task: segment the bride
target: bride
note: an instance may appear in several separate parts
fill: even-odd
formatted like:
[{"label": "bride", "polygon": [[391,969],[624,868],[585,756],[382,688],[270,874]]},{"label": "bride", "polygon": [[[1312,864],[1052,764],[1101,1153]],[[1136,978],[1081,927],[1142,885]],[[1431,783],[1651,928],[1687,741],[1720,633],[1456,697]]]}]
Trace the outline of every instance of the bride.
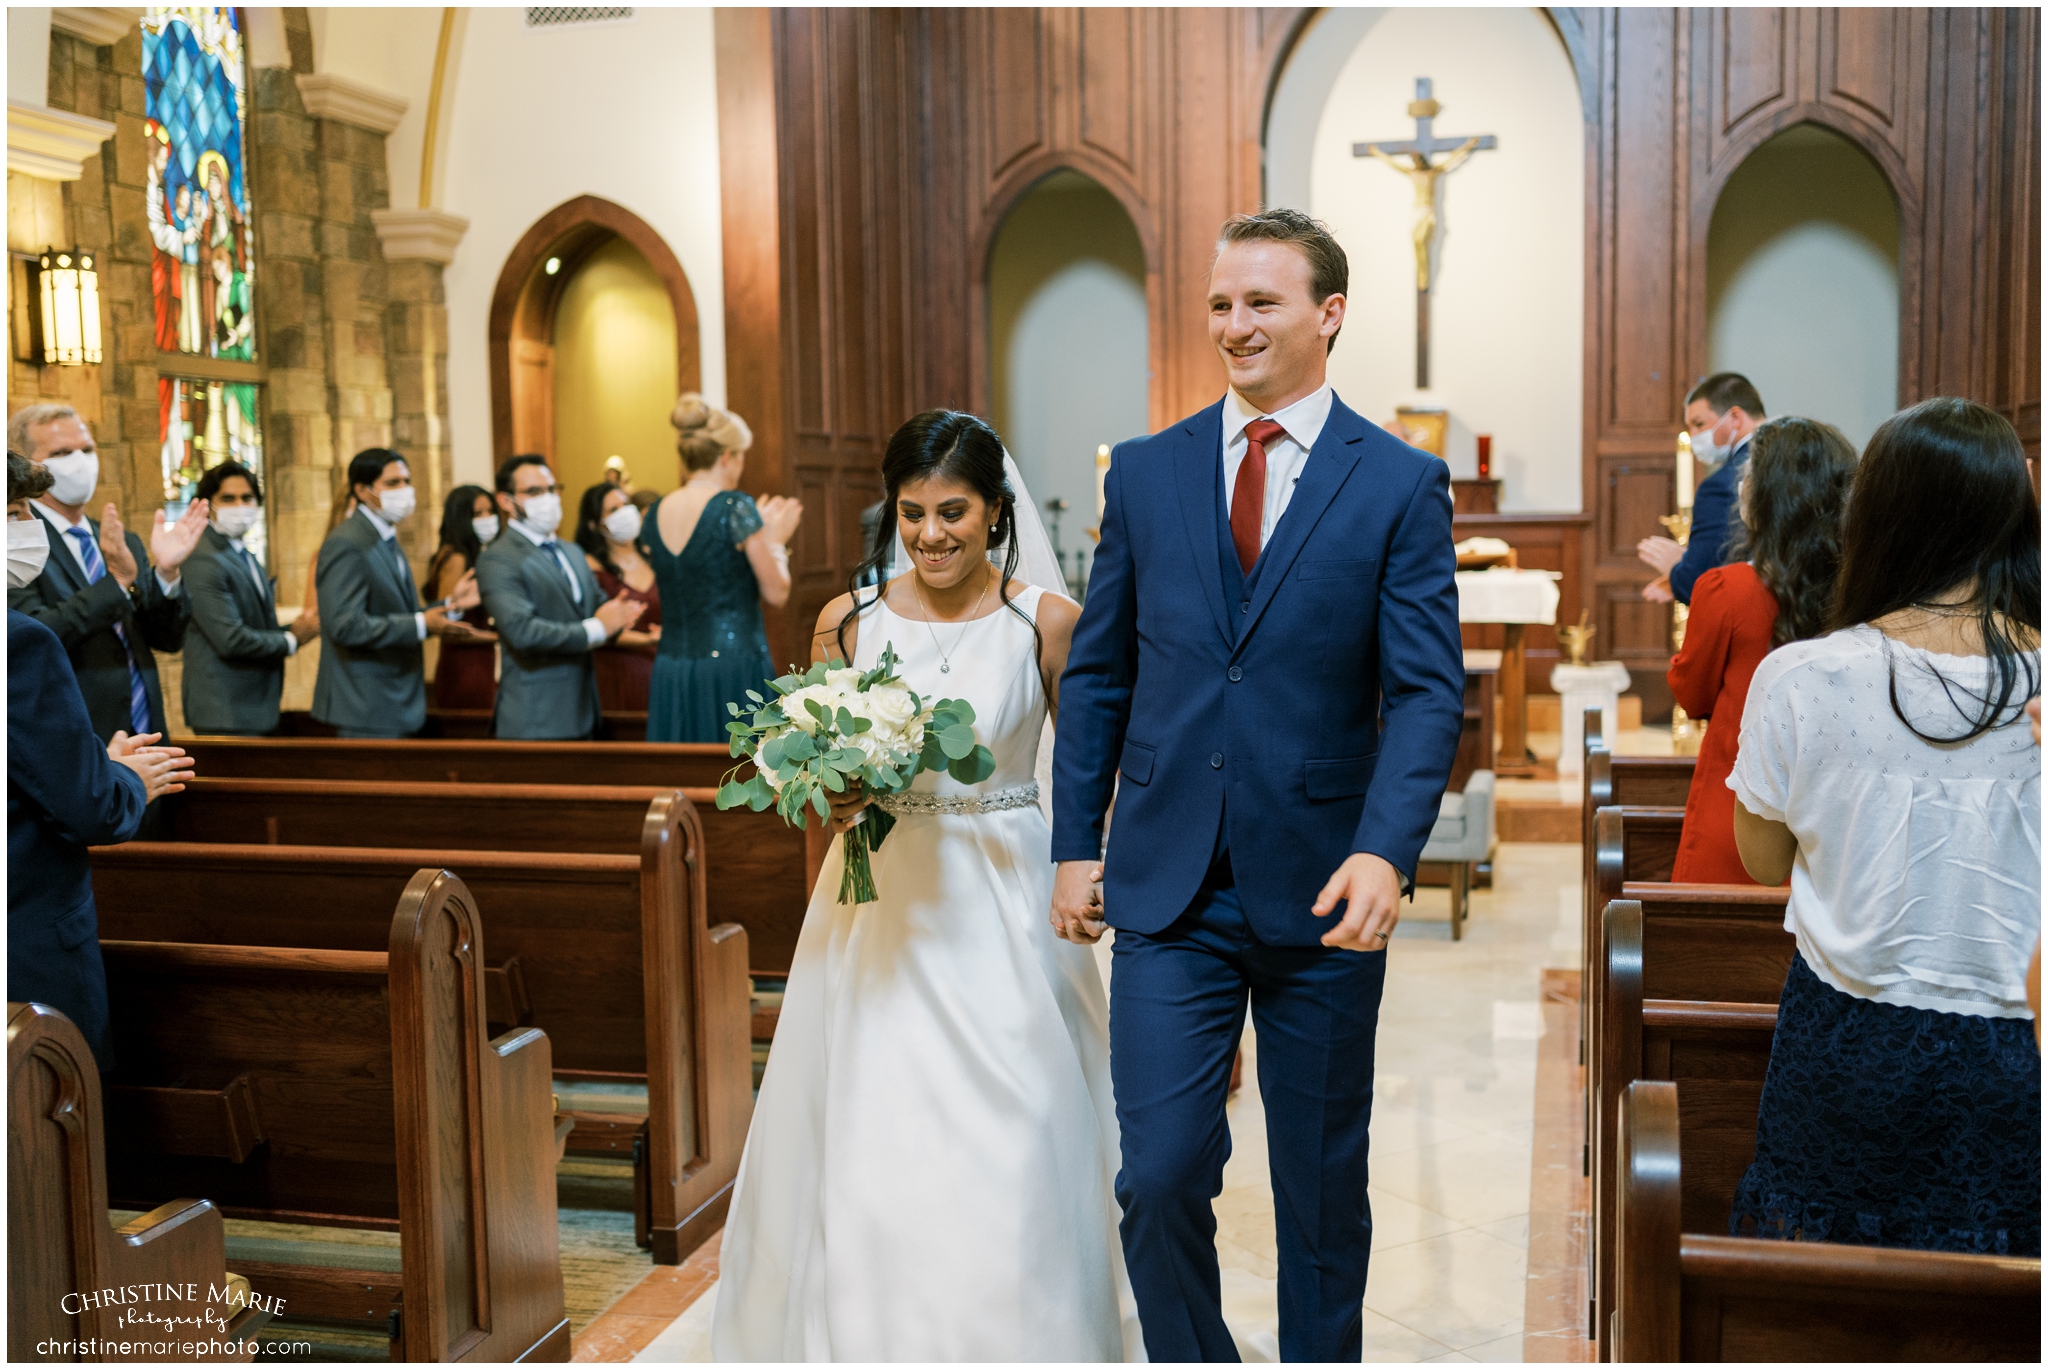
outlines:
[{"label": "bride", "polygon": [[[1107,1001],[1090,948],[1056,938],[1046,922],[1052,876],[1049,827],[1037,802],[1036,755],[1079,610],[1063,593],[1049,542],[996,433],[972,415],[932,410],[894,434],[884,455],[885,515],[895,514],[896,538],[879,538],[856,582],[892,563],[882,585],[835,598],[819,617],[813,655],[868,668],[891,646],[902,678],[924,698],[967,698],[996,770],[976,786],[927,770],[906,794],[880,800],[899,820],[873,859],[875,903],[838,905],[842,843],[833,843],[807,912],[725,1230],[711,1340],[718,1360],[978,1361],[1142,1359],[1142,1343],[1121,1256],[1113,1184],[1119,1143],[1108,1071]],[[834,805],[834,831],[845,832],[868,801],[853,792]]]}]

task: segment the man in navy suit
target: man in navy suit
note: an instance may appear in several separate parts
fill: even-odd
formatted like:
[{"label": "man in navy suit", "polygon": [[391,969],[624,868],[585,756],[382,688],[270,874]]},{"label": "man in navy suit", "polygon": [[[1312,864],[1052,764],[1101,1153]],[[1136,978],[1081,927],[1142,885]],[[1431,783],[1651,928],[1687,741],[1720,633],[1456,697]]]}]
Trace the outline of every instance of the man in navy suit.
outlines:
[{"label": "man in navy suit", "polygon": [[1740,538],[1737,490],[1747,462],[1750,436],[1767,416],[1756,388],[1740,374],[1724,371],[1704,378],[1686,396],[1685,419],[1697,460],[1720,464],[1695,490],[1691,536],[1684,546],[1669,538],[1654,536],[1639,541],[1639,558],[1661,575],[1643,589],[1643,597],[1653,602],[1689,604],[1693,587],[1701,574],[1726,562]]},{"label": "man in navy suit", "polygon": [[[1230,382],[1222,401],[1154,435],[1119,445],[1108,474],[1100,546],[1061,686],[1054,773],[1054,928],[1071,940],[1092,941],[1113,924],[1112,1067],[1122,1139],[1121,1235],[1152,1361],[1237,1360],[1222,1314],[1212,1203],[1229,1149],[1224,1101],[1248,998],[1255,1027],[1276,1203],[1281,1351],[1285,1360],[1360,1360],[1362,1303],[1371,1238],[1366,1166],[1375,1034],[1390,935],[1448,778],[1460,734],[1464,688],[1447,467],[1356,415],[1328,387],[1325,361],[1344,319],[1348,263],[1326,228],[1297,211],[1275,210],[1226,223],[1210,277],[1210,330]],[[1112,792],[1117,808],[1107,857],[1100,844]]]},{"label": "man in navy suit", "polygon": [[[58,636],[32,616],[8,609],[8,937],[7,998],[44,1003],[71,1017],[104,1069],[108,1063],[106,984],[99,950],[88,848],[134,838],[149,800],[180,789],[193,764],[180,749],[151,746],[157,736],[117,730],[110,746],[97,739],[72,664]],[[9,587],[18,589],[36,579],[51,551],[29,501],[50,487],[51,475],[9,452]]]}]

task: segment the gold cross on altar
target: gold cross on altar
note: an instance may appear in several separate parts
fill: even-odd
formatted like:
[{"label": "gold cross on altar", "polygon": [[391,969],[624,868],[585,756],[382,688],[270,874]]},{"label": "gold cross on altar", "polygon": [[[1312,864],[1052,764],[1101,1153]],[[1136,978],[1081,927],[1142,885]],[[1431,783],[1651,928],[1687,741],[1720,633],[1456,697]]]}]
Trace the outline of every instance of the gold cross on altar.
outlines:
[{"label": "gold cross on altar", "polygon": [[[1442,105],[1433,98],[1430,78],[1416,78],[1416,99],[1407,106],[1417,125],[1413,140],[1354,143],[1353,156],[1378,159],[1410,179],[1415,191],[1415,203],[1411,222],[1417,273],[1416,387],[1423,390],[1429,387],[1430,257],[1440,228],[1436,204],[1440,179],[1457,168],[1474,152],[1497,147],[1494,135],[1438,138],[1433,134],[1433,121]],[[1432,163],[1431,155],[1444,151],[1451,155]],[[1406,164],[1395,159],[1401,155],[1408,159]]]}]

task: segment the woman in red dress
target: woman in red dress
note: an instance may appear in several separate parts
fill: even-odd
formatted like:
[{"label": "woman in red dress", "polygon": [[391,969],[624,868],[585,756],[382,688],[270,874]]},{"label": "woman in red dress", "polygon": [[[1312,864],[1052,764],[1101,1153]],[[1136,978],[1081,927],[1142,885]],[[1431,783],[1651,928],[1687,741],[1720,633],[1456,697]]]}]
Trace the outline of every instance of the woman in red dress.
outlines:
[{"label": "woman in red dress", "polygon": [[654,653],[661,636],[661,600],[653,569],[639,548],[642,520],[641,510],[622,488],[606,481],[588,488],[580,501],[576,538],[603,593],[610,599],[622,593],[646,606],[637,625],[619,634],[616,642],[593,652],[601,708],[606,712],[645,712],[648,708]]},{"label": "woman in red dress", "polygon": [[1691,717],[1709,721],[1692,780],[1672,880],[1681,883],[1753,884],[1737,853],[1733,831],[1734,794],[1726,784],[1736,759],[1744,703],[1756,668],[1775,646],[1824,634],[1840,550],[1840,521],[1857,454],[1833,426],[1802,418],[1780,418],[1758,427],[1751,439],[1751,456],[1737,495],[1745,534],[1735,560],[1702,574],[1695,586],[1682,649],[1673,659],[1666,678],[1676,701]]}]

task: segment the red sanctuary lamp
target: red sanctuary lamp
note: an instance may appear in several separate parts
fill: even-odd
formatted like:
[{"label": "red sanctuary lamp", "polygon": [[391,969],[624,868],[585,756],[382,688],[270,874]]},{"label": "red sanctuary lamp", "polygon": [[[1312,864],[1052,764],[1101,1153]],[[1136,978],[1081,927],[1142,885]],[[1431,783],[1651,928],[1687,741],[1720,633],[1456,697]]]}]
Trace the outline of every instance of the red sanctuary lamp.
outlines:
[{"label": "red sanctuary lamp", "polygon": [[1481,480],[1491,479],[1491,434],[1479,434],[1477,438],[1477,477]]}]

